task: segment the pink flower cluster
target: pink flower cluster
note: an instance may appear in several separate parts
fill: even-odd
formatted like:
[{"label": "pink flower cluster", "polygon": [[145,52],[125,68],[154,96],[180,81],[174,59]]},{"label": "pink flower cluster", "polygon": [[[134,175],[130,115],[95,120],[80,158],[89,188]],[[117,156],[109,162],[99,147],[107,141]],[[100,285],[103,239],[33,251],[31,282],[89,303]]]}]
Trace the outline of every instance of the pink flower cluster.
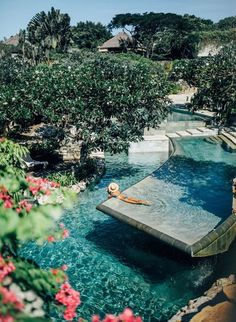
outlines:
[{"label": "pink flower cluster", "polygon": [[44,178],[35,178],[31,176],[27,176],[29,177],[26,177],[26,180],[29,184],[29,188],[30,192],[34,195],[36,195],[41,192],[47,195],[50,195],[50,189],[60,187],[60,184],[55,182],[49,181],[48,179]]},{"label": "pink flower cluster", "polygon": [[4,186],[1,186],[0,189],[0,200],[4,201],[3,202],[3,207],[6,208],[13,208],[19,213],[20,213],[24,210],[29,213],[32,208],[32,204],[31,204],[26,200],[25,199],[20,201],[18,204],[14,204],[14,200],[12,198],[9,194],[7,190]]},{"label": "pink flower cluster", "polygon": [[6,208],[12,208],[13,206],[13,201],[11,197],[7,192],[6,188],[2,186],[1,185],[0,192],[0,200],[4,201],[3,202],[3,207]]},{"label": "pink flower cluster", "polygon": [[77,308],[80,304],[81,303],[80,298],[80,293],[71,288],[71,286],[67,283],[63,283],[60,290],[55,297],[57,301],[61,304],[62,304],[67,307],[66,308],[64,312],[63,316],[65,320],[69,321],[73,320],[74,317],[76,317],[76,310]]},{"label": "pink flower cluster", "polygon": [[8,315],[3,316],[3,315],[0,314],[0,322],[14,322],[14,320],[12,316]]},{"label": "pink flower cluster", "polygon": [[19,300],[13,292],[4,287],[0,287],[0,294],[2,298],[2,303],[8,305],[6,304],[10,304],[13,305],[14,309],[18,310],[19,311],[23,309],[24,308],[24,304]]},{"label": "pink flower cluster", "polygon": [[[69,237],[70,235],[70,234],[69,230],[64,228],[61,232],[60,235],[59,241],[60,239],[60,238],[65,239]],[[47,240],[49,241],[47,242],[53,243],[51,242],[56,242],[57,240],[53,235],[49,235],[51,236],[48,236]]]},{"label": "pink flower cluster", "polygon": [[98,315],[94,315],[92,318],[92,322],[142,322],[142,318],[138,316],[137,318],[135,315],[134,315],[132,310],[128,308],[127,308],[118,316],[112,315],[110,314],[106,315],[104,319],[102,321]]},{"label": "pink flower cluster", "polygon": [[34,205],[30,204],[27,200],[23,200],[19,202],[19,206],[16,210],[18,213],[22,212],[22,211],[24,208],[26,212],[29,213],[33,206]]},{"label": "pink flower cluster", "polygon": [[4,280],[5,276],[9,275],[10,273],[16,269],[13,263],[11,262],[7,263],[0,254],[0,283]]}]

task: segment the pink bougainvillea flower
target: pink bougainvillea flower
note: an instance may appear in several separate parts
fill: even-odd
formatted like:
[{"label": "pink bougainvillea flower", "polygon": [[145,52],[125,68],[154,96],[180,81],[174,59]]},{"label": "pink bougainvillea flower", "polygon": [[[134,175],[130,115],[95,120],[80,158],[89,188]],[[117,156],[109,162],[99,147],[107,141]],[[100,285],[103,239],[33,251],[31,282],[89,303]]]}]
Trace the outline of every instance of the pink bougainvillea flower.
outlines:
[{"label": "pink bougainvillea flower", "polygon": [[62,228],[66,227],[65,226],[64,223],[59,223],[59,227]]},{"label": "pink bougainvillea flower", "polygon": [[63,271],[67,271],[68,270],[68,266],[64,264],[64,265],[61,266],[61,268]]},{"label": "pink bougainvillea flower", "polygon": [[48,189],[44,191],[45,195],[47,196],[51,195],[51,191]]},{"label": "pink bougainvillea flower", "polygon": [[7,140],[5,139],[7,138],[2,137],[0,139],[0,143],[1,143]]},{"label": "pink bougainvillea flower", "polygon": [[59,269],[51,269],[51,271],[53,275],[57,275],[60,271]]},{"label": "pink bougainvillea flower", "polygon": [[74,310],[70,310],[66,309],[63,315],[64,319],[68,321],[72,321],[74,317],[75,319],[76,315],[76,314]]},{"label": "pink bougainvillea flower", "polygon": [[47,239],[48,241],[49,242],[52,243],[50,242],[55,242],[56,240],[54,236],[50,235],[50,237],[49,235]]},{"label": "pink bougainvillea flower", "polygon": [[118,322],[119,321],[118,317],[117,317],[113,315],[109,314],[107,315],[106,315],[103,321],[104,322]]},{"label": "pink bougainvillea flower", "polygon": [[135,315],[134,315],[132,310],[128,308],[126,308],[119,316],[115,316],[110,314],[107,314],[103,320],[100,320],[100,317],[97,315],[92,316],[92,322],[142,322],[142,318],[138,316],[137,318]]},{"label": "pink bougainvillea flower", "polygon": [[71,286],[67,283],[63,283],[65,284],[62,284],[60,289],[58,293],[57,293],[55,297],[57,301],[61,304],[62,304],[67,307],[66,308],[64,312],[64,319],[69,321],[73,320],[74,317],[76,317],[76,313],[75,313],[77,308],[80,304],[81,303],[80,298],[80,293],[71,288]]},{"label": "pink bougainvillea flower", "polygon": [[0,294],[2,298],[2,303],[8,305],[6,304],[11,304],[13,305],[15,309],[20,311],[24,308],[24,304],[18,299],[14,292],[11,291],[4,287],[0,287]]},{"label": "pink bougainvillea flower", "polygon": [[39,191],[38,187],[32,186],[30,186],[29,189],[30,192],[35,196],[38,192]]},{"label": "pink bougainvillea flower", "polygon": [[12,316],[8,314],[9,315],[4,315],[4,316],[0,314],[0,322],[14,322],[15,321],[13,317]]},{"label": "pink bougainvillea flower", "polygon": [[93,315],[92,318],[92,322],[101,322],[100,317],[97,315]]},{"label": "pink bougainvillea flower", "polygon": [[32,204],[30,204],[27,200],[23,200],[19,202],[19,205],[20,207],[25,209],[27,211],[25,212],[30,212],[30,211],[32,208],[33,207]]},{"label": "pink bougainvillea flower", "polygon": [[13,206],[13,202],[11,200],[8,200],[4,201],[3,207],[6,208],[12,208]]},{"label": "pink bougainvillea flower", "polygon": [[142,322],[142,319],[139,317],[134,316],[133,311],[131,309],[127,308],[119,315],[119,320],[123,322]]},{"label": "pink bougainvillea flower", "polygon": [[68,238],[70,234],[68,229],[64,229],[62,233],[62,237],[63,239]]},{"label": "pink bougainvillea flower", "polygon": [[4,278],[16,269],[13,263],[11,262],[7,263],[1,255],[0,256],[0,283],[2,282]]}]

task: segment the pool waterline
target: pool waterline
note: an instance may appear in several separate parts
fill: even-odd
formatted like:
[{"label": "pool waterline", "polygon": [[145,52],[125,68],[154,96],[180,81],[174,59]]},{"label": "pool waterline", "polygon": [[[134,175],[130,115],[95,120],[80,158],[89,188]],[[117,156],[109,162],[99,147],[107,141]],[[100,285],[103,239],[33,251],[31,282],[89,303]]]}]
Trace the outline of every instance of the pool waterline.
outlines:
[{"label": "pool waterline", "polygon": [[[236,264],[224,268],[223,262],[232,262],[228,256],[235,256],[235,242],[228,253],[209,259],[193,260],[159,243],[154,239],[95,210],[95,206],[106,197],[106,187],[112,181],[119,182],[122,190],[130,186],[155,170],[167,158],[166,154],[157,153],[146,156],[129,156],[121,155],[107,158],[107,172],[99,184],[79,195],[79,200],[72,210],[65,213],[63,221],[72,234],[69,238],[56,244],[46,244],[40,247],[32,243],[24,247],[22,254],[37,261],[42,268],[59,267],[64,264],[69,265],[68,274],[72,285],[81,292],[82,303],[78,311],[79,316],[87,318],[93,314],[118,313],[128,306],[144,317],[144,321],[165,321],[190,299],[200,295],[219,274],[236,272]],[[235,170],[233,159],[217,146],[208,145],[208,155],[194,154],[198,145],[190,140],[185,145],[180,143],[179,148],[192,160],[194,165],[192,169],[196,169],[199,161],[204,167],[211,168],[215,163],[224,167],[219,173],[221,178],[230,181],[230,176]],[[166,173],[163,166],[160,175],[160,180],[168,180]],[[184,188],[193,180],[193,176],[181,187]],[[62,320],[52,312],[56,322]],[[174,164],[170,171],[172,175],[175,168]],[[198,143],[206,144],[202,138]],[[220,211],[213,204],[214,211]],[[219,159],[224,155],[224,161]],[[216,161],[217,154],[220,162]],[[197,194],[198,199],[203,198]]]}]

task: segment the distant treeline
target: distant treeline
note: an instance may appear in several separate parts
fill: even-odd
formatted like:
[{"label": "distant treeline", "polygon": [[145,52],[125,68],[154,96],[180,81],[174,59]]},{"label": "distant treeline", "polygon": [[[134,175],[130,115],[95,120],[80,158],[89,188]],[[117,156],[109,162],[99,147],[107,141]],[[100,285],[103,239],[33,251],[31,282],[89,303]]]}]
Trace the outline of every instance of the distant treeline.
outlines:
[{"label": "distant treeline", "polygon": [[[193,15],[181,15],[170,13],[157,13],[131,14],[129,13],[116,15],[107,26],[89,21],[83,22],[78,22],[76,26],[70,26],[70,15],[62,13],[58,10],[52,8],[47,14],[43,11],[35,15],[28,24],[26,30],[20,30],[17,51],[24,57],[29,58],[36,63],[44,58],[49,59],[50,52],[56,52],[63,53],[67,52],[69,48],[90,50],[94,51],[105,41],[112,37],[112,32],[114,33],[119,29],[129,32],[134,39],[136,45],[143,48],[142,54],[149,58],[156,60],[191,58],[195,58],[200,48],[209,43],[218,46],[231,42],[236,42],[236,16],[228,17],[221,20],[215,23],[209,19],[200,18]],[[16,51],[16,47],[6,46],[3,41],[0,45],[0,53],[5,54]]]}]

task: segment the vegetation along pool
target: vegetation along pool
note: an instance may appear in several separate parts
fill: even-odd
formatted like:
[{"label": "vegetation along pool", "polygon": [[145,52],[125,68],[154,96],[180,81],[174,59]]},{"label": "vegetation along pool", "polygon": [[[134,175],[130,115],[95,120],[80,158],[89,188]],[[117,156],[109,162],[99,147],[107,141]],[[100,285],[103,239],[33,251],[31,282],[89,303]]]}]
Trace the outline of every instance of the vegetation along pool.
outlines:
[{"label": "vegetation along pool", "polygon": [[[97,211],[95,207],[106,198],[106,187],[112,181],[118,182],[122,190],[135,183],[155,170],[168,157],[164,154],[151,154],[146,155],[140,154],[129,156],[122,154],[118,156],[107,156],[107,171],[101,182],[79,196],[78,202],[73,209],[64,214],[63,221],[71,233],[69,238],[57,243],[45,243],[42,247],[31,243],[24,246],[21,252],[28,258],[33,258],[43,268],[58,267],[64,264],[68,265],[68,273],[72,286],[81,292],[82,303],[78,310],[79,316],[86,318],[96,313],[116,313],[122,311],[124,307],[130,307],[137,313],[144,317],[144,321],[167,321],[179,308],[187,303],[190,299],[200,295],[216,278],[225,276],[231,273],[236,273],[236,243],[234,242],[227,253],[206,259],[192,259],[158,242],[153,238]],[[215,216],[223,218],[231,213],[231,181],[236,173],[236,161],[235,154],[224,151],[220,145],[209,143],[202,138],[177,140],[177,155],[161,169],[158,174],[159,180],[167,181],[174,184],[183,193],[181,202],[198,208],[199,213],[210,213]],[[58,322],[62,319],[52,310],[51,314]]]}]

